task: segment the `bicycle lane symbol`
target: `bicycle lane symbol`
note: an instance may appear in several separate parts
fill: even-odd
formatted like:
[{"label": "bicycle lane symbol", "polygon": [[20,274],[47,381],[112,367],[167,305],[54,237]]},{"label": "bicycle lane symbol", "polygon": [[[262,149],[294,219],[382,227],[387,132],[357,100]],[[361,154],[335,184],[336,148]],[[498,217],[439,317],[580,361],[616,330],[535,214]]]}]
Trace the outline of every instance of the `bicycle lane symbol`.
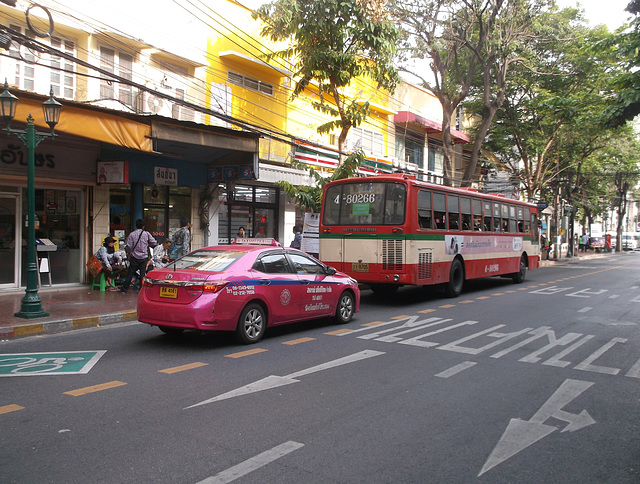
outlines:
[{"label": "bicycle lane symbol", "polygon": [[7,354],[0,354],[0,377],[52,375],[87,374],[91,369],[106,352],[106,350],[100,350],[98,351],[84,351],[62,352]]}]

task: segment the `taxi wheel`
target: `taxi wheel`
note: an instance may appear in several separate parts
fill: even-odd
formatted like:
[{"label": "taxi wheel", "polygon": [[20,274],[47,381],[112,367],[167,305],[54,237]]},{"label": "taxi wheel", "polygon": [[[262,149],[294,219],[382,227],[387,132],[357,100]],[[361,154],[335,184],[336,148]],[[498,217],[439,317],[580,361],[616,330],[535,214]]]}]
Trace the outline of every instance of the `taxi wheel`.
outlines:
[{"label": "taxi wheel", "polygon": [[354,311],[354,297],[350,292],[346,291],[341,294],[339,299],[335,317],[336,322],[340,324],[345,324],[349,322],[352,318]]},{"label": "taxi wheel", "polygon": [[245,307],[241,314],[236,331],[236,336],[239,341],[244,344],[252,344],[258,342],[263,336],[266,330],[267,320],[264,309],[258,303],[251,303]]}]

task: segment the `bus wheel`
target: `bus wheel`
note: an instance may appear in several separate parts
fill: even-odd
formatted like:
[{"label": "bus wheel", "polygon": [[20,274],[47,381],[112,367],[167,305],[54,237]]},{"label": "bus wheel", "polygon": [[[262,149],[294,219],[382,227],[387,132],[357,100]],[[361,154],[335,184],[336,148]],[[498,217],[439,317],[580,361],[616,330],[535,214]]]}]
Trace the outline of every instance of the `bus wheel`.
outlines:
[{"label": "bus wheel", "polygon": [[463,288],[464,282],[464,269],[462,264],[459,259],[454,259],[451,265],[449,282],[445,284],[445,288],[444,288],[446,297],[453,298],[458,297],[461,293]]},{"label": "bus wheel", "polygon": [[512,275],[512,279],[514,283],[519,284],[523,282],[524,282],[526,274],[527,266],[525,256],[523,255],[520,260],[520,263],[519,272],[517,272]]}]

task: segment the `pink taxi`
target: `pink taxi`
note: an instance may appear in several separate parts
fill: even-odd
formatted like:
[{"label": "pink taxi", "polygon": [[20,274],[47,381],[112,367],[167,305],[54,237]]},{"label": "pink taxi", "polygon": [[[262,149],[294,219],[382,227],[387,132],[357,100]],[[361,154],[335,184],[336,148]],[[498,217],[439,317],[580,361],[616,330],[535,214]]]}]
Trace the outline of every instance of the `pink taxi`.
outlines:
[{"label": "pink taxi", "polygon": [[299,321],[331,316],[339,323],[347,323],[359,309],[360,295],[357,283],[354,279],[327,266],[300,250],[284,248],[269,240],[270,245],[236,244],[203,248],[187,254],[166,267],[149,272],[144,279],[138,298],[138,320],[156,326],[167,334],[178,333],[188,329],[199,330],[234,331],[243,344],[254,344],[262,338],[267,327]]}]

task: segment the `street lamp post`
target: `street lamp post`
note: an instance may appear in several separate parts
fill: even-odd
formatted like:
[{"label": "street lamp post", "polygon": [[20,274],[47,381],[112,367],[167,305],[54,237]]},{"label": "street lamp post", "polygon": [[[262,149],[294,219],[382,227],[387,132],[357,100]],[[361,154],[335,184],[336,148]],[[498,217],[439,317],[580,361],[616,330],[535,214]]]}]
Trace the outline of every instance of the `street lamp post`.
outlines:
[{"label": "street lamp post", "polygon": [[45,120],[51,129],[50,133],[39,133],[35,131],[34,119],[30,113],[27,119],[26,130],[11,129],[10,124],[15,115],[18,98],[9,92],[7,83],[5,79],[4,91],[0,96],[0,116],[6,123],[4,130],[7,134],[14,134],[24,143],[27,149],[27,196],[28,200],[27,237],[26,291],[21,303],[21,310],[13,315],[17,317],[27,318],[45,317],[49,315],[42,308],[37,286],[37,270],[35,232],[35,148],[43,140],[47,138],[55,138],[54,128],[59,120],[62,105],[53,98],[53,88],[51,88],[50,98],[42,104]]}]

